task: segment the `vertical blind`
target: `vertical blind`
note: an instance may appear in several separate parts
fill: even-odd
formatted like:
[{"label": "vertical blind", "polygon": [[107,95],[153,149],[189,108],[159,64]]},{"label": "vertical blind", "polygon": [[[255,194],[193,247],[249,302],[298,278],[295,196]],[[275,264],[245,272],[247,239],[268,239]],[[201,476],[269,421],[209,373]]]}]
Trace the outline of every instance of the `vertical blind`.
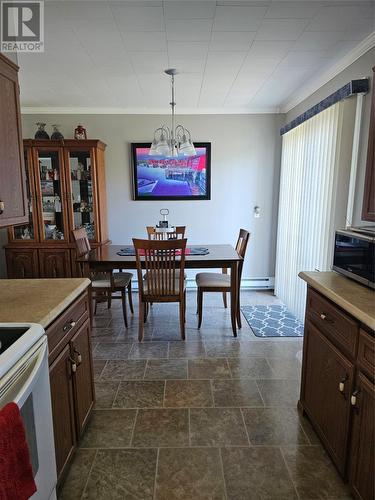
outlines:
[{"label": "vertical blind", "polygon": [[339,189],[340,149],[343,120],[343,102],[339,102],[283,135],[277,242],[275,284],[275,293],[295,316],[302,320],[304,316],[306,297],[306,284],[297,276],[300,271],[329,271],[332,264],[334,232],[336,217],[336,197]]}]

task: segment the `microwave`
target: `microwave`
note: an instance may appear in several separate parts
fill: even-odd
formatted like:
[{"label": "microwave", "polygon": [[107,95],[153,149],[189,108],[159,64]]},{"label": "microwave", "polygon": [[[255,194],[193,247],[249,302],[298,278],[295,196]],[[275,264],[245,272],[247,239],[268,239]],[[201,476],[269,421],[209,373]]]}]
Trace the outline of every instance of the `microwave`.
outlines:
[{"label": "microwave", "polygon": [[349,229],[347,230],[337,230],[335,234],[335,242],[333,266],[333,270],[365,285],[375,290],[375,234],[371,234],[369,231],[361,232],[360,229]]}]

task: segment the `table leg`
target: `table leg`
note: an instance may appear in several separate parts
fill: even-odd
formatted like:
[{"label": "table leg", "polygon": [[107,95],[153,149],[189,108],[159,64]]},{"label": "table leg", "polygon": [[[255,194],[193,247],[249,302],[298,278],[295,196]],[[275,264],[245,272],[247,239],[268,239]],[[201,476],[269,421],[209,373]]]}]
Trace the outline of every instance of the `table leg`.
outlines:
[{"label": "table leg", "polygon": [[231,288],[230,292],[231,298],[231,321],[233,334],[236,338],[237,334],[237,323],[236,325],[237,317],[237,286],[238,288],[237,281],[238,281],[237,276],[237,262],[233,262],[231,265]]}]

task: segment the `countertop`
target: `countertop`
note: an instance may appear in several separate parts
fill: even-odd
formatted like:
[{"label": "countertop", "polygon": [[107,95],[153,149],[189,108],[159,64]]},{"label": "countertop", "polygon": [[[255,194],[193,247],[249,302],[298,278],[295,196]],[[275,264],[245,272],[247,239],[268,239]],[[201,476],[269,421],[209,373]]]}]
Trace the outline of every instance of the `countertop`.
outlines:
[{"label": "countertop", "polygon": [[305,281],[313,288],[339,306],[361,322],[373,330],[375,330],[375,291],[348,278],[335,272],[300,272],[299,277]]},{"label": "countertop", "polygon": [[83,278],[57,278],[53,279],[0,279],[0,322],[31,322],[40,324],[45,328],[50,324],[90,285],[90,280]]}]

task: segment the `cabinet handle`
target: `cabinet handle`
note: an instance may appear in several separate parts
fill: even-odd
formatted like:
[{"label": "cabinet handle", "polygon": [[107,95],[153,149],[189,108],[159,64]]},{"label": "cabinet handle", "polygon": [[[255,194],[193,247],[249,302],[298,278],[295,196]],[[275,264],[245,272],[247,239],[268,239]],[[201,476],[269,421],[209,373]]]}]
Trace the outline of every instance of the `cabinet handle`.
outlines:
[{"label": "cabinet handle", "polygon": [[4,212],[5,208],[5,204],[1,199],[0,201],[0,215]]},{"label": "cabinet handle", "polygon": [[334,320],[330,318],[327,314],[323,313],[321,313],[320,316],[321,319],[327,322],[332,323],[334,322]]},{"label": "cabinet handle", "polygon": [[359,395],[360,391],[360,389],[356,389],[353,393],[351,397],[351,404],[353,407],[357,407],[357,396]]},{"label": "cabinet handle", "polygon": [[82,356],[78,350],[74,349],[74,353],[77,354],[78,367],[82,362]]},{"label": "cabinet handle", "polygon": [[63,332],[66,332],[75,327],[76,323],[75,321],[72,321],[63,326]]},{"label": "cabinet handle", "polygon": [[77,365],[74,359],[70,357],[69,358],[69,359],[71,363],[71,369],[73,373],[75,373],[77,369]]},{"label": "cabinet handle", "polygon": [[339,389],[340,393],[344,395],[345,388],[345,384],[348,379],[348,375],[344,375],[346,376],[342,378],[339,384]]}]

